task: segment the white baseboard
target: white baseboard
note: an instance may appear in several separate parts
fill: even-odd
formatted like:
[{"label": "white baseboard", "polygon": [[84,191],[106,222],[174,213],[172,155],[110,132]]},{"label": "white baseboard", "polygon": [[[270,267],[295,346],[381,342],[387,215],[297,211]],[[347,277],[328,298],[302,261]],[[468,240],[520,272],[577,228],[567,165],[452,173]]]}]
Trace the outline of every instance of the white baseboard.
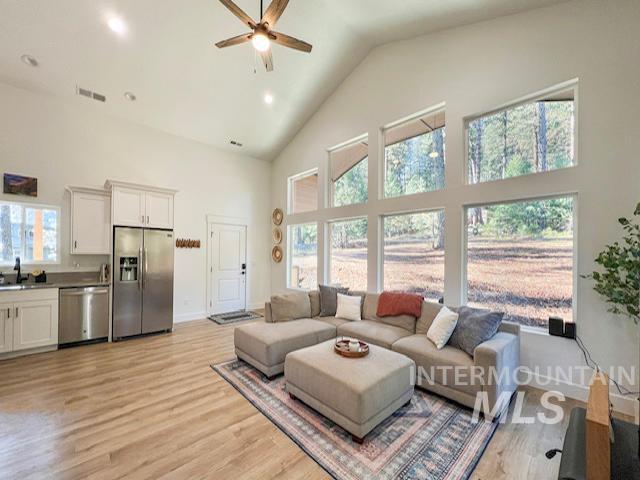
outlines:
[{"label": "white baseboard", "polygon": [[263,309],[265,305],[265,302],[257,302],[255,303],[249,304],[248,309],[250,310]]},{"label": "white baseboard", "polygon": [[[561,393],[566,397],[581,401],[586,403],[588,398],[589,390],[587,386],[553,378],[528,370],[531,380],[527,385],[546,391],[557,391]],[[613,406],[613,410],[633,417],[637,420],[640,418],[638,397],[634,396],[625,396],[621,395],[615,391],[615,387],[611,386],[614,390],[610,392],[610,400]]]},{"label": "white baseboard", "polygon": [[182,314],[174,315],[174,323],[181,323],[195,320],[204,319],[207,317],[207,313],[203,311],[201,312],[188,313]]}]

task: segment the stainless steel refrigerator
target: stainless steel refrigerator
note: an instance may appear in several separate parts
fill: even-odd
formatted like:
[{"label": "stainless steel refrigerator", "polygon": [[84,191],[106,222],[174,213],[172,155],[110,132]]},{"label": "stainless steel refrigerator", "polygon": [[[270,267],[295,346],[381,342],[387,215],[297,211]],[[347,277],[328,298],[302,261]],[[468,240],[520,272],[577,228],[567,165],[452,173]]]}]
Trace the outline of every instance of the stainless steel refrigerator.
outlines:
[{"label": "stainless steel refrigerator", "polygon": [[173,328],[173,271],[174,267],[173,248],[173,232],[168,230],[114,227],[113,310],[113,339],[155,332],[168,331]]}]

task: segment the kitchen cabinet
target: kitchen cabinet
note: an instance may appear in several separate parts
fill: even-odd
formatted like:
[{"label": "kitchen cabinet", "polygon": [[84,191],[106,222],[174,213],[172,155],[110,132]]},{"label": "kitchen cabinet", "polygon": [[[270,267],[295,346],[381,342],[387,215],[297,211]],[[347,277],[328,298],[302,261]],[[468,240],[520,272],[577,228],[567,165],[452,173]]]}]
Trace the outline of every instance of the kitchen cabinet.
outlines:
[{"label": "kitchen cabinet", "polygon": [[175,190],[138,185],[123,182],[107,181],[105,187],[112,192],[112,212],[113,218],[112,225],[117,226],[123,226],[173,229],[174,223],[174,202]]},{"label": "kitchen cabinet", "polygon": [[110,251],[111,207],[111,198],[109,192],[104,190],[79,187],[67,187],[71,194],[71,246],[70,250],[71,254],[109,255]]},{"label": "kitchen cabinet", "polygon": [[0,292],[0,354],[25,351],[25,353],[32,349],[39,349],[43,347],[58,346],[58,289],[40,289]]},{"label": "kitchen cabinet", "polygon": [[13,328],[12,330],[13,324],[11,314],[14,305],[10,303],[2,303],[0,306],[0,353],[12,351],[13,347]]}]

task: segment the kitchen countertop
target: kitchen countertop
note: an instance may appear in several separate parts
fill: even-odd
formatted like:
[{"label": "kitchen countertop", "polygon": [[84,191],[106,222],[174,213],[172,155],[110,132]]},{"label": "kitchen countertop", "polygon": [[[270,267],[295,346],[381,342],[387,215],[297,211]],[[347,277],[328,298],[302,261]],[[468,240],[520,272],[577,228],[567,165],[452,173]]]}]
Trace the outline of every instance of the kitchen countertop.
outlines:
[{"label": "kitchen countertop", "polygon": [[61,289],[66,288],[79,288],[95,286],[96,287],[110,286],[110,282],[104,282],[89,280],[79,280],[77,281],[49,281],[45,283],[41,283],[27,282],[19,284],[12,283],[0,285],[0,292],[7,291],[15,291],[36,289],[55,288]]}]

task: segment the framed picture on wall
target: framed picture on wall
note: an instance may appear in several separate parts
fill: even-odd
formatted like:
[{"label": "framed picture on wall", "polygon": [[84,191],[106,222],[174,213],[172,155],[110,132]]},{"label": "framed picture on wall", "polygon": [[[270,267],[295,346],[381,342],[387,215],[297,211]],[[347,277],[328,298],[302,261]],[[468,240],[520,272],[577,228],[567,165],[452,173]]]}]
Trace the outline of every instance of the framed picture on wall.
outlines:
[{"label": "framed picture on wall", "polygon": [[3,193],[7,194],[24,195],[33,197],[37,197],[37,178],[33,177],[29,177],[13,174],[5,173],[3,183]]}]

